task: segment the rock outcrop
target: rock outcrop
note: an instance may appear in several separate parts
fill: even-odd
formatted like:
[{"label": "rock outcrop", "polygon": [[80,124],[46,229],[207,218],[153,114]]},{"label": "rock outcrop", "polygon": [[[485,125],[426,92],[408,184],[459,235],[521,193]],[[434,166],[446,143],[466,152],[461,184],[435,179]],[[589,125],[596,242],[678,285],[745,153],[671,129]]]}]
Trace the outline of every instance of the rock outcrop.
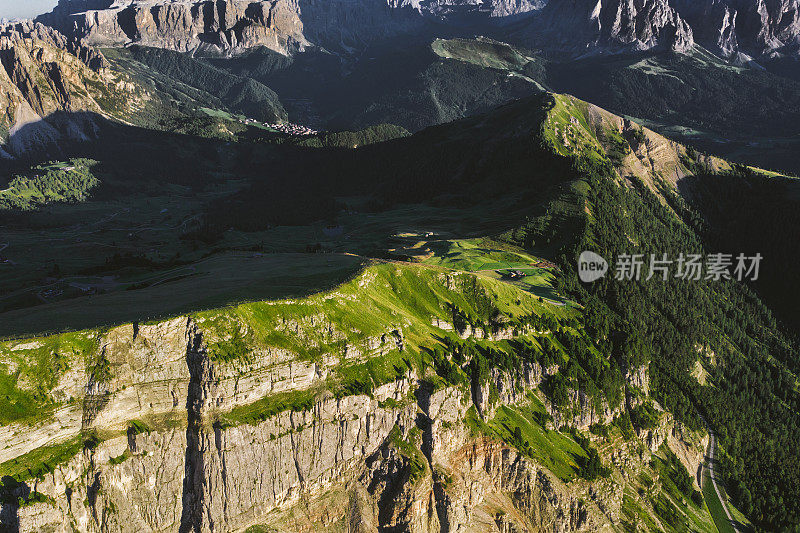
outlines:
[{"label": "rock outcrop", "polygon": [[[20,531],[68,531],[71,526],[81,531],[231,531],[267,520],[271,511],[293,507],[308,498],[344,486],[363,495],[357,522],[414,531],[439,531],[442,521],[469,523],[488,495],[510,493],[526,520],[564,530],[591,530],[605,518],[589,515],[586,507],[559,480],[513,450],[494,441],[473,442],[462,420],[472,401],[457,386],[430,392],[413,374],[377,388],[370,394],[335,398],[328,393],[318,396],[309,410],[285,410],[262,421],[233,425],[221,423],[216,415],[270,394],[313,390],[326,378],[329,365],[340,364],[339,356],[322,358],[319,362],[301,362],[280,348],[256,352],[241,365],[214,360],[209,354],[207,332],[191,318],[183,317],[153,325],[129,325],[115,328],[100,336],[95,351],[60,380],[54,395],[83,400],[69,404],[56,420],[25,432],[4,426],[1,462],[26,454],[45,442],[57,442],[78,431],[97,431],[109,437],[98,446],[88,447],[52,473],[19,485],[13,494],[24,499],[31,494],[42,494],[45,502],[3,509],[3,522],[16,524]],[[379,357],[403,344],[399,332],[389,333],[343,350],[349,362]],[[459,489],[445,492],[430,465],[445,465],[459,476]],[[537,385],[540,372],[531,369],[523,385]],[[150,425],[130,425],[130,420],[147,420]],[[104,365],[114,370],[109,374],[96,370]],[[509,376],[497,376],[498,382],[508,382]]]},{"label": "rock outcrop", "polygon": [[739,54],[743,54],[755,57],[797,56],[800,51],[800,1],[796,0],[680,0],[677,5],[681,12],[696,30],[698,41],[724,56],[734,58]]},{"label": "rock outcrop", "polygon": [[339,0],[328,2],[297,0],[260,1],[230,0],[167,2],[148,0],[126,0],[77,2],[62,0],[52,13],[41,16],[38,20],[74,35],[92,45],[116,46],[132,43],[181,51],[199,51],[208,53],[233,54],[260,45],[284,53],[290,53],[314,44],[339,49],[359,46],[379,38],[389,37],[418,29],[423,22],[420,12],[411,4],[368,0],[357,2]]},{"label": "rock outcrop", "polygon": [[270,2],[249,2],[229,0],[210,2],[97,1],[83,2],[61,1],[52,13],[41,16],[39,20],[78,37],[95,46],[116,46],[133,42],[143,45],[186,51],[202,48],[213,49],[236,49],[261,45],[278,50],[289,50],[305,44],[301,23],[297,17],[298,5],[285,2],[274,5]]},{"label": "rock outcrop", "polygon": [[26,22],[0,26],[0,145],[7,156],[17,156],[67,140],[81,141],[96,137],[98,126],[92,115],[101,112],[100,107],[90,94],[89,88],[93,83],[102,85],[100,72],[107,65],[101,54],[76,42],[43,25]]},{"label": "rock outcrop", "polygon": [[38,20],[94,45],[117,46],[133,43],[176,50],[220,54],[235,54],[258,45],[287,54],[315,45],[330,49],[348,51],[385,38],[422,31],[433,23],[459,24],[467,19],[473,25],[504,23],[531,16],[531,26],[522,32],[525,43],[579,54],[598,50],[641,50],[663,47],[685,52],[693,43],[691,30],[666,0],[569,1],[553,0],[494,0],[487,2],[471,0],[368,0],[323,2],[307,0],[250,1],[230,0],[168,2],[163,0],[62,0],[53,12],[40,16]]},{"label": "rock outcrop", "polygon": [[739,51],[739,45],[736,24],[738,14],[736,10],[724,0],[699,1],[695,0],[679,0],[677,5],[681,13],[692,26],[696,40],[711,50],[721,53],[728,58]]},{"label": "rock outcrop", "polygon": [[0,25],[0,38],[5,37],[11,42],[27,39],[36,40],[55,48],[65,50],[77,57],[85,64],[95,72],[107,67],[108,63],[100,52],[86,45],[74,38],[68,38],[63,34],[54,29],[43,24],[26,20],[5,25]]},{"label": "rock outcrop", "polygon": [[601,53],[638,51],[661,49],[685,52],[694,45],[693,31],[667,0],[551,0],[516,37],[528,45],[576,56]]}]

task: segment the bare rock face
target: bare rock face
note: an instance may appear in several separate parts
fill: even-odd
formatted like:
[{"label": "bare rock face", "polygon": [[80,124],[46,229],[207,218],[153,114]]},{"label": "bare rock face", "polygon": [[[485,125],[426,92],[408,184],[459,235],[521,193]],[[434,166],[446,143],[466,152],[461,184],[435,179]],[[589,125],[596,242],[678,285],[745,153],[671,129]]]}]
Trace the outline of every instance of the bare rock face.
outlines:
[{"label": "bare rock face", "polygon": [[628,408],[632,409],[643,403],[650,392],[649,387],[649,368],[647,364],[637,368],[628,369],[625,375],[626,384],[625,389],[625,400]]},{"label": "bare rock face", "polygon": [[662,49],[684,52],[690,49],[694,42],[692,30],[667,0],[552,0],[519,36],[530,45],[577,55],[597,53]]},{"label": "bare rock face", "polygon": [[[497,395],[476,401],[476,391],[487,384],[437,387],[414,371],[375,388],[371,393],[336,398],[329,392],[314,394],[312,405],[296,410],[287,409],[236,424],[221,415],[270,395],[320,391],[333,366],[379,358],[404,345],[402,331],[394,330],[345,345],[312,361],[275,346],[261,346],[240,360],[219,360],[208,347],[222,337],[204,319],[186,316],[151,324],[130,324],[84,334],[95,341],[92,354],[74,355],[69,371],[61,377],[52,394],[60,398],[73,398],[54,417],[32,426],[13,424],[0,428],[0,463],[17,458],[46,445],[92,434],[105,435],[101,443],[77,448],[73,457],[40,477],[3,489],[7,501],[0,511],[0,526],[23,532],[243,531],[255,524],[268,531],[406,531],[424,533],[447,531],[610,531],[618,527],[624,479],[635,477],[649,457],[644,450],[654,450],[666,442],[693,473],[698,467],[704,445],[691,431],[675,425],[667,413],[656,429],[639,433],[640,444],[603,447],[604,459],[617,467],[612,478],[593,481],[560,479],[537,461],[489,434],[475,432],[467,421],[471,410],[480,409],[486,417],[497,401],[510,405],[526,403],[544,377],[558,370],[528,363],[515,372],[493,371],[487,377]],[[582,391],[575,391],[569,405],[559,411],[549,407],[555,421],[584,429],[595,423],[609,423],[616,412],[593,404]],[[336,339],[338,330],[315,317],[276,319],[276,326],[303,336],[303,328],[320,328]],[[646,391],[646,368],[631,372],[627,381]],[[7,345],[11,351],[37,349],[37,342],[18,341]],[[91,361],[100,358],[114,371],[97,374]]]},{"label": "bare rock face", "polygon": [[556,45],[579,52],[601,49],[633,49],[642,50],[660,47],[684,51],[692,45],[691,31],[666,0],[616,0],[611,2],[583,0],[405,0],[289,0],[266,1],[224,0],[201,1],[192,0],[62,0],[53,12],[42,16],[38,20],[96,46],[119,46],[131,43],[188,52],[235,54],[256,46],[262,46],[287,54],[315,45],[331,49],[349,51],[377,40],[422,31],[433,22],[455,24],[466,14],[473,23],[494,24],[529,18],[536,21],[530,29],[530,41],[552,48]]},{"label": "bare rock face", "polygon": [[101,54],[41,24],[28,22],[0,26],[0,136],[1,156],[19,156],[31,150],[48,146],[63,140],[81,141],[95,138],[98,127],[91,115],[101,112],[100,108],[86,87],[94,83],[102,85],[100,73],[107,64]]},{"label": "bare rock face", "polygon": [[79,58],[83,63],[96,72],[108,66],[106,59],[99,51],[87,46],[75,39],[69,38],[57,31],[43,24],[25,20],[0,26],[0,37],[5,37],[12,41],[17,41],[23,39],[34,39],[48,44],[53,47],[65,50]]},{"label": "bare rock face", "polygon": [[706,1],[686,0],[679,0],[677,4],[679,11],[692,26],[696,40],[711,50],[720,52],[728,58],[739,50],[739,46],[736,27],[738,12],[724,0],[710,0]]},{"label": "bare rock face", "polygon": [[248,2],[233,0],[221,0],[210,2],[165,2],[124,0],[110,1],[77,1],[62,0],[52,13],[41,16],[38,20],[78,37],[95,46],[117,46],[133,42],[138,44],[171,49],[184,52],[200,49],[219,50],[246,48],[261,45],[277,50],[289,50],[305,44],[300,21],[297,17],[299,6],[292,2],[284,2],[274,5],[270,2]]},{"label": "bare rock face", "polygon": [[679,10],[697,31],[698,40],[703,44],[727,57],[731,57],[741,53],[756,57],[775,57],[783,55],[797,56],[800,51],[800,0],[680,0],[677,5]]},{"label": "bare rock face", "polygon": [[547,4],[549,0],[492,0],[487,2],[476,0],[403,0],[404,4],[413,6],[417,11],[441,16],[468,11],[480,12],[498,19],[508,18],[512,20],[517,19],[521,16],[538,11]]},{"label": "bare rock face", "polygon": [[36,20],[60,30],[73,41],[100,46],[120,46],[132,43],[181,51],[231,55],[260,45],[288,55],[312,45],[347,52],[382,39],[421,32],[435,23],[457,24],[461,21],[493,25],[526,20],[522,27],[511,31],[511,38],[527,45],[575,56],[590,54],[654,50],[689,51],[696,41],[725,57],[797,55],[800,50],[800,0],[368,0],[61,0],[53,12],[41,16]]},{"label": "bare rock face", "polygon": [[[239,531],[257,523],[283,530],[303,530],[296,515],[282,516],[299,508],[310,514],[308,529],[347,524],[351,531],[393,530],[423,532],[451,530],[500,517],[497,508],[509,511],[505,531],[530,524],[555,531],[595,531],[608,520],[547,471],[495,439],[476,439],[462,421],[473,404],[469,393],[458,386],[434,391],[413,373],[376,388],[370,396],[361,394],[337,398],[328,393],[319,394],[310,409],[280,412],[265,419],[237,425],[220,424],[216,415],[269,393],[313,390],[327,377],[326,368],[341,361],[342,354],[326,354],[317,362],[302,362],[285,350],[269,348],[239,362],[220,362],[209,355],[210,332],[192,318],[182,317],[150,325],[124,325],[98,334],[96,352],[115,371],[107,376],[96,375],[90,366],[77,364],[58,384],[57,395],[83,398],[64,407],[72,413],[21,432],[14,426],[0,428],[5,447],[0,453],[0,462],[23,455],[47,442],[58,442],[70,433],[98,431],[110,437],[95,447],[88,447],[41,478],[21,483],[12,496],[26,498],[37,493],[41,501],[22,506],[3,506],[0,524],[21,531],[127,532],[132,531]],[[353,362],[375,357],[396,348],[403,337],[390,332],[346,348],[344,357]],[[541,371],[530,367],[520,379],[518,395],[539,383]],[[149,427],[139,430],[128,424],[132,420],[149,420]],[[445,487],[442,469],[449,471],[450,485]],[[509,376],[492,377],[508,384]],[[509,389],[503,398],[514,399]]]},{"label": "bare rock face", "polygon": [[117,46],[132,43],[181,51],[202,51],[211,53],[230,54],[260,45],[285,54],[304,49],[311,43],[338,49],[357,46],[378,38],[392,36],[416,29],[422,24],[422,18],[414,2],[385,2],[377,0],[348,1],[290,0],[267,1],[231,0],[196,1],[135,0],[79,1],[62,0],[52,13],[41,16],[38,20],[81,38],[94,45]]}]

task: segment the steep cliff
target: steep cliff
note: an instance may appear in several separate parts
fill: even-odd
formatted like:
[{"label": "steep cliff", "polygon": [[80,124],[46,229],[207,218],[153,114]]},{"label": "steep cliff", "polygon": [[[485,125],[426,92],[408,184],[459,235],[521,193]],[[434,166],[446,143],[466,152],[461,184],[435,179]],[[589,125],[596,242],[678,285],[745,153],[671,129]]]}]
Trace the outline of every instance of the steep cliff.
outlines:
[{"label": "steep cliff", "polygon": [[54,29],[37,22],[25,21],[11,23],[0,27],[0,37],[7,37],[11,42],[26,39],[41,41],[52,47],[65,50],[77,57],[93,71],[98,72],[109,65],[101,53],[73,38],[69,38]]},{"label": "steep cliff", "polygon": [[356,46],[380,37],[390,36],[418,28],[422,20],[412,6],[389,4],[378,1],[356,2],[343,1],[325,2],[282,0],[278,2],[231,0],[169,2],[159,1],[122,0],[99,2],[74,2],[62,0],[52,13],[41,16],[38,20],[75,35],[92,45],[115,46],[132,42],[146,46],[162,47],[180,51],[202,51],[216,53],[232,53],[256,46],[262,46],[285,53],[301,50],[311,43],[329,47]]},{"label": "steep cliff", "polygon": [[517,35],[525,44],[576,55],[604,52],[636,51],[663,49],[684,52],[690,49],[694,43],[692,30],[668,0],[562,0],[551,0],[538,16],[532,18],[528,26]]},{"label": "steep cliff", "polygon": [[762,0],[680,0],[677,4],[679,10],[694,28],[699,41],[703,44],[727,57],[733,57],[739,53],[757,57],[778,57],[783,55],[796,56],[800,50],[800,2],[793,0],[766,1]]},{"label": "steep cliff", "polygon": [[468,0],[442,0],[430,1],[408,0],[392,1],[372,0],[327,2],[284,0],[276,2],[247,2],[240,0],[216,0],[212,2],[175,2],[131,0],[84,2],[62,0],[54,11],[36,19],[95,45],[116,46],[132,43],[178,50],[233,54],[259,45],[287,54],[315,45],[331,49],[348,51],[388,37],[413,34],[442,23],[456,27],[468,20],[470,31],[530,17],[533,24],[522,32],[525,42],[557,51],[586,52],[595,49],[636,49],[669,48],[685,52],[692,44],[691,30],[666,0],[595,2],[588,1],[498,0],[479,2]]},{"label": "steep cliff", "polygon": [[[493,0],[486,2],[467,0],[371,0],[322,2],[307,0],[252,1],[230,0],[168,2],[163,0],[61,0],[53,12],[39,17],[38,21],[56,28],[76,41],[103,46],[117,46],[133,43],[176,50],[231,55],[260,45],[287,55],[313,45],[339,51],[351,51],[386,38],[418,33],[444,26],[462,27],[471,35],[475,30],[493,32],[500,26],[499,38],[513,37],[519,43],[569,55],[662,49],[687,52],[696,41],[717,53],[746,61],[745,56],[796,56],[800,50],[800,12],[798,0],[674,0]],[[504,25],[521,21],[522,27]]]},{"label": "steep cliff", "polygon": [[[626,407],[578,384],[564,404],[555,405],[541,391],[562,365],[547,362],[559,353],[549,340],[555,328],[583,336],[576,311],[557,308],[500,281],[421,267],[388,264],[370,267],[339,289],[302,300],[260,302],[152,323],[0,343],[0,370],[17,379],[1,429],[2,523],[15,531],[236,531],[258,524],[268,531],[596,531],[617,528],[627,519],[621,497],[639,487],[639,474],[653,470],[650,457],[664,442],[691,465],[702,446],[698,436],[663,418],[656,437],[623,437],[612,423]],[[599,448],[605,475],[589,475],[589,459]],[[653,523],[661,523],[646,496],[637,503]],[[485,364],[491,351],[520,362]],[[583,437],[590,427],[606,427],[606,437]],[[642,385],[645,368],[630,382]]]},{"label": "steep cliff", "polygon": [[101,78],[99,72],[105,64],[101,54],[68,40],[57,32],[40,24],[24,23],[0,27],[0,129],[0,141],[6,154],[17,155],[67,139],[80,140],[94,137],[97,126],[90,114],[100,112],[100,107],[86,89],[93,83],[99,83]]}]

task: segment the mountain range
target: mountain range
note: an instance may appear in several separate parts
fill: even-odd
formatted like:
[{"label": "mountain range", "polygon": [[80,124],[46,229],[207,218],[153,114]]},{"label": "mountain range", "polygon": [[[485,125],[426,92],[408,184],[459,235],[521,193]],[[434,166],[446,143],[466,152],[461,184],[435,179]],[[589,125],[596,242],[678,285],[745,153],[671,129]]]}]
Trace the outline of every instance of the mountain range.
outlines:
[{"label": "mountain range", "polygon": [[0,530],[27,533],[229,532],[431,533],[796,531],[800,525],[800,315],[795,275],[800,253],[800,71],[798,67],[798,0],[204,0],[62,0],[53,12],[0,27]]},{"label": "mountain range", "polygon": [[390,36],[415,34],[450,24],[487,32],[511,25],[502,32],[519,40],[520,44],[532,44],[550,51],[577,55],[661,48],[687,51],[696,42],[728,58],[740,54],[753,57],[797,56],[800,21],[798,0],[606,0],[569,0],[411,1],[360,0],[352,2],[216,0],[209,2],[143,0],[61,0],[53,12],[36,19],[92,45],[115,46],[133,43],[182,51],[229,54],[260,45],[285,54],[315,46],[338,51],[351,50]]}]

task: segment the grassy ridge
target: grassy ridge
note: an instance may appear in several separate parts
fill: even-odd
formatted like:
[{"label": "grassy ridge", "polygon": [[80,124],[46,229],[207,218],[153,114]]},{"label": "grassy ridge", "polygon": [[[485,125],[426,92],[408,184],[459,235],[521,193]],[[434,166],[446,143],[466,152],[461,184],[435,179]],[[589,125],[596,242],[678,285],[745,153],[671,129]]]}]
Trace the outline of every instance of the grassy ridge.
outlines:
[{"label": "grassy ridge", "polygon": [[[424,348],[436,343],[441,330],[431,325],[432,316],[446,322],[453,322],[453,308],[490,328],[493,316],[519,317],[549,315],[564,318],[574,316],[575,310],[551,306],[507,283],[466,273],[450,273],[446,270],[418,265],[386,263],[373,265],[336,289],[299,299],[254,302],[196,313],[195,317],[207,335],[210,357],[221,364],[248,358],[251,352],[262,347],[285,348],[304,360],[317,360],[324,354],[344,354],[345,346],[360,347],[368,340],[388,335],[384,345],[402,344],[403,350],[391,350],[387,356],[356,363],[343,364],[329,384],[330,391],[339,396],[366,392],[406,374],[409,368],[421,369],[424,365],[421,353]],[[97,359],[98,330],[93,329],[31,339],[0,342],[0,424],[38,420],[49,415],[54,407],[70,400],[50,395],[61,376],[79,361],[94,372],[105,372],[108,363]],[[234,421],[242,422],[277,411],[273,404],[293,405],[297,402],[275,399],[231,415]]]},{"label": "grassy ridge", "polygon": [[[314,360],[324,353],[342,353],[344,343],[358,344],[368,338],[383,335],[394,330],[403,330],[405,345],[418,348],[428,344],[432,336],[441,332],[430,324],[432,316],[450,322],[453,318],[450,306],[455,306],[472,316],[481,317],[489,324],[488,307],[503,315],[514,317],[551,313],[561,317],[572,316],[574,311],[554,308],[506,283],[465,273],[449,273],[445,270],[409,264],[384,263],[370,267],[352,281],[332,291],[314,295],[302,300],[246,303],[232,308],[197,313],[196,317],[204,329],[218,338],[230,338],[238,334],[243,335],[249,346],[272,346],[290,350],[302,359]],[[335,325],[335,334],[328,329],[327,325]]]},{"label": "grassy ridge", "polygon": [[[363,259],[357,256],[340,254],[260,254],[232,252],[213,255],[187,265],[152,271],[142,274],[134,271],[132,276],[119,277],[132,290],[117,290],[106,293],[61,300],[38,306],[34,310],[22,309],[5,312],[0,319],[0,337],[27,336],[68,329],[81,330],[99,325],[110,326],[137,320],[156,320],[204,309],[213,309],[249,300],[294,297],[302,297],[312,292],[334,286],[352,277],[362,267]],[[85,278],[76,276],[64,280],[80,282]],[[79,256],[74,259],[76,264],[81,260]],[[133,269],[122,270],[124,275]]]}]

